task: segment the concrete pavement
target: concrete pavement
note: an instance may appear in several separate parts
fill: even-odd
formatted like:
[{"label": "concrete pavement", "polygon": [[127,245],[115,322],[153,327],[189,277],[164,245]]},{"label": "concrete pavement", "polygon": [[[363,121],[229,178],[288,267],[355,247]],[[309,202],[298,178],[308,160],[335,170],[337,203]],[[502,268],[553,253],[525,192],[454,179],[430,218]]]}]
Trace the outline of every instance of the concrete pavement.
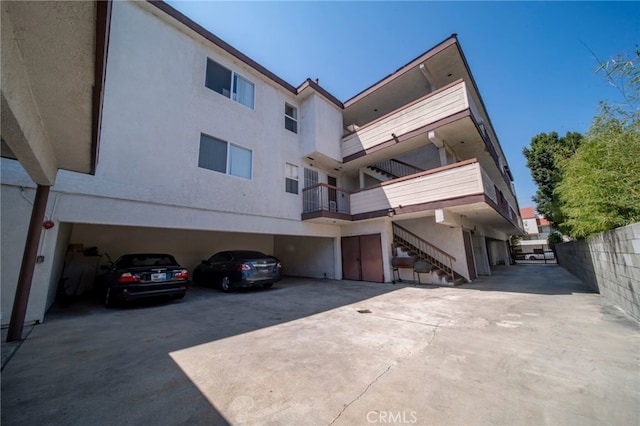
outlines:
[{"label": "concrete pavement", "polygon": [[183,301],[109,310],[85,303],[53,308],[43,324],[36,326],[2,372],[2,425],[228,424],[337,425],[401,424],[544,425],[634,425],[640,422],[640,327],[556,265],[524,265],[496,268],[494,275],[457,288],[296,279],[288,278],[270,290],[225,294],[206,288],[192,288]]}]

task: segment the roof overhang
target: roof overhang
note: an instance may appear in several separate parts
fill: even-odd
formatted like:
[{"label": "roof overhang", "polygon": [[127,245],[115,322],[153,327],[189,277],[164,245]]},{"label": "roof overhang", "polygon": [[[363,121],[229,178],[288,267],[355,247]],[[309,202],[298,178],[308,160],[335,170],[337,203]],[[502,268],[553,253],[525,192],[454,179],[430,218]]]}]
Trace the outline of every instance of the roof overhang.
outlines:
[{"label": "roof overhang", "polygon": [[2,2],[1,20],[2,80],[1,92],[2,108],[2,156],[17,159],[37,185],[53,186],[58,168],[83,173],[94,173],[96,165],[100,117],[111,5],[111,1],[87,2],[43,2]]}]

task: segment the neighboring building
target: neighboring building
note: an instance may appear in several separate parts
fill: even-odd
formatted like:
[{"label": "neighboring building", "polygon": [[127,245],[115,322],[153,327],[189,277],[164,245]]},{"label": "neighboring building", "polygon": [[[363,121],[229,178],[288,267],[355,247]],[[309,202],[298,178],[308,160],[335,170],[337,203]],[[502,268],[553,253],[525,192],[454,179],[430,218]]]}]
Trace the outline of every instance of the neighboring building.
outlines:
[{"label": "neighboring building", "polygon": [[548,237],[554,231],[553,224],[547,220],[544,216],[536,214],[533,207],[525,207],[520,209],[520,214],[522,218],[523,226],[525,234],[514,247],[514,254],[542,253],[550,250],[548,243]]},{"label": "neighboring building", "polygon": [[[127,252],[152,250],[171,253],[190,270],[215,251],[238,248],[257,249],[281,258],[286,275],[385,282],[393,281],[392,258],[400,253],[392,245],[410,247],[437,268],[431,280],[466,281],[491,273],[491,265],[509,263],[508,236],[523,233],[511,173],[456,36],[449,37],[387,77],[343,103],[310,79],[293,87],[163,2],[112,2],[107,20],[108,50],[101,108],[93,112],[100,117],[99,144],[86,131],[71,152],[56,151],[68,142],[62,137],[49,139],[54,149],[36,157],[36,165],[54,163],[53,179],[40,180],[33,164],[18,152],[30,137],[5,139],[3,121],[3,156],[2,165],[2,323],[8,323],[34,199],[34,183],[51,189],[44,217],[56,226],[42,232],[26,321],[41,320],[54,299],[69,245],[95,248],[114,257]],[[14,14],[15,5],[3,5],[3,34],[6,20],[18,30],[22,17]],[[89,167],[70,166],[61,161],[91,150],[86,158]],[[3,36],[3,112],[6,87]],[[55,123],[45,120],[43,134],[51,133]],[[54,105],[48,99],[39,106],[43,110]],[[71,116],[61,127],[75,123]],[[85,101],[80,110],[92,110]],[[68,102],[62,95],[55,101]]]}]

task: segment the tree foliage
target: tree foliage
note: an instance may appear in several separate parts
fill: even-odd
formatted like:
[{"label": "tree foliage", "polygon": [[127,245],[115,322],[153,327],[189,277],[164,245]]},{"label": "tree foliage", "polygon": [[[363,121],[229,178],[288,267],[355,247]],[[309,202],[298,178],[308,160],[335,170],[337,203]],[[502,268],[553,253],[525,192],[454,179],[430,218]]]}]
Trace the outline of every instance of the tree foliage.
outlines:
[{"label": "tree foliage", "polygon": [[640,50],[637,46],[633,55],[626,55],[622,53],[607,61],[599,61],[600,65],[595,71],[604,73],[606,81],[612,86],[617,89],[622,96],[623,101],[613,105],[609,106],[610,111],[615,111],[616,115],[626,120],[638,121],[640,113]]},{"label": "tree foliage", "polygon": [[558,224],[563,221],[562,215],[555,197],[554,192],[562,177],[563,172],[561,168],[562,162],[572,157],[582,142],[582,134],[575,132],[569,132],[562,138],[555,132],[539,134],[532,138],[530,147],[523,148],[523,153],[527,160],[527,166],[530,170],[532,177],[538,188],[533,199],[537,206],[537,211],[553,223]]},{"label": "tree foliage", "polygon": [[585,141],[571,159],[562,163],[563,177],[554,194],[562,212],[564,220],[560,227],[562,231],[574,237],[583,237],[640,221],[640,123],[637,119],[629,121],[617,114],[607,105],[602,104],[602,113],[595,117],[594,121],[586,136]]},{"label": "tree foliage", "polygon": [[622,96],[622,103],[601,103],[600,110],[584,138],[577,134],[569,133],[563,138],[558,138],[556,132],[538,135],[532,139],[531,147],[523,150],[534,180],[539,188],[533,199],[537,204],[538,212],[544,214],[565,234],[579,238],[584,237],[640,221],[640,49],[636,49],[633,56],[621,54],[608,61],[601,61],[597,71],[603,73],[607,82],[619,91]]}]

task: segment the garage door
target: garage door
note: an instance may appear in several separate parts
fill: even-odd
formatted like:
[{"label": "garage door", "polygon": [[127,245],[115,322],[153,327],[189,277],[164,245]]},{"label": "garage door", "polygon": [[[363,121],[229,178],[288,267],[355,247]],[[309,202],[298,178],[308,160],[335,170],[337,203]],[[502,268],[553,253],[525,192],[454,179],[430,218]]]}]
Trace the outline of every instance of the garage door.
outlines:
[{"label": "garage door", "polygon": [[350,280],[380,282],[384,282],[384,276],[382,254],[381,238],[380,234],[345,237],[341,239],[342,252],[343,277]]}]

